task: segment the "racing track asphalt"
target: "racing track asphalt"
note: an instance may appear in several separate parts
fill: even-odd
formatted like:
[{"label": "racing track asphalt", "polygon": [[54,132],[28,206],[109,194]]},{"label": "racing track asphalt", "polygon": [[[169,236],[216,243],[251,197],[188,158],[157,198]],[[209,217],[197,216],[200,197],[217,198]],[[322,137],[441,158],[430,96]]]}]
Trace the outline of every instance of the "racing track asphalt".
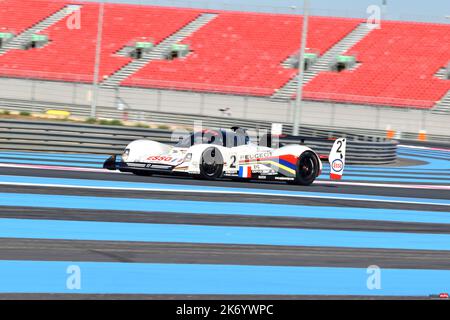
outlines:
[{"label": "racing track asphalt", "polygon": [[[196,264],[218,264],[259,265],[333,267],[356,267],[365,268],[374,261],[382,268],[450,270],[450,250],[416,250],[365,248],[343,248],[320,246],[285,246],[230,244],[118,241],[0,238],[0,256],[2,260],[71,261]],[[217,215],[174,212],[119,210],[112,211],[46,207],[43,203],[34,207],[17,205],[2,207],[0,218],[78,221],[94,222],[101,221],[127,223],[198,225],[315,229],[328,230],[367,231],[423,234],[450,234],[450,223],[423,223],[392,221],[377,221],[350,219],[334,219],[276,216],[269,217],[238,215]],[[422,199],[450,199],[450,190],[408,188],[406,183],[404,188],[389,188],[366,185],[331,185],[316,184],[308,187],[288,185],[284,183],[270,182],[201,181],[183,177],[177,178],[162,176],[145,177],[107,172],[92,172],[0,167],[0,175],[126,182],[141,182],[161,184],[231,188],[248,188],[266,190],[285,190],[317,193],[366,195],[389,197],[402,197]],[[217,202],[224,201],[224,194],[184,193],[142,191],[64,188],[41,186],[26,186],[0,185],[0,193],[42,194],[80,196],[110,197],[136,199],[157,199]],[[289,198],[289,205],[324,206],[403,210],[418,210],[447,213],[449,208],[440,205],[351,201],[342,199]],[[235,296],[223,295],[76,295],[23,294],[0,294],[0,299],[21,298],[126,298],[165,299],[188,298],[313,298],[317,296],[301,295],[284,296],[280,295],[239,295]],[[275,196],[231,194],[225,196],[227,202],[287,204],[287,199]],[[336,296],[320,296],[331,298]]]},{"label": "racing track asphalt", "polygon": [[7,260],[66,261],[124,262],[195,264],[216,264],[225,265],[231,263],[241,265],[307,266],[322,267],[345,267],[366,268],[368,261],[376,261],[379,268],[414,269],[425,269],[446,270],[450,269],[450,251],[410,250],[356,249],[352,248],[281,246],[202,244],[103,241],[74,241],[38,239],[37,240],[0,238],[0,256]]},{"label": "racing track asphalt", "polygon": [[[450,191],[437,189],[419,189],[408,188],[406,183],[403,188],[389,188],[359,185],[345,185],[333,184],[327,185],[319,184],[315,184],[308,186],[290,185],[284,182],[271,182],[261,181],[243,182],[227,180],[215,181],[207,181],[197,180],[190,177],[173,177],[157,175],[153,176],[137,176],[132,174],[111,172],[93,172],[31,169],[27,168],[18,168],[0,167],[0,175],[24,176],[58,178],[96,180],[128,182],[139,182],[178,185],[239,188],[265,189],[313,192],[320,192],[344,194],[379,195],[379,196],[406,197],[414,198],[414,197],[434,199],[450,199]],[[122,190],[121,195],[125,197],[134,196],[135,192],[123,192]],[[362,183],[371,181],[357,181]],[[416,175],[413,171],[410,175]]]}]

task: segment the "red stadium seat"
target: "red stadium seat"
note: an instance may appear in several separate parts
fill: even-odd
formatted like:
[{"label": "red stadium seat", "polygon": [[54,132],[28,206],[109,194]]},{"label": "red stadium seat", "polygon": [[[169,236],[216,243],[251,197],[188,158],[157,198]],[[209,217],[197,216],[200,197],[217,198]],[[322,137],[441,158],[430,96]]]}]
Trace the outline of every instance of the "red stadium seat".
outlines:
[{"label": "red stadium seat", "polygon": [[0,2],[0,32],[11,32],[17,35],[41,21],[56,12],[62,9],[65,5],[65,3],[59,1],[55,2],[51,1],[31,0],[4,0]]},{"label": "red stadium seat", "polygon": [[[209,91],[238,94],[248,94],[260,96],[270,96],[293,77],[297,71],[281,67],[281,63],[298,49],[300,42],[301,19],[297,16],[250,13],[224,12],[184,41],[190,44],[193,53],[183,59],[168,61],[154,61],[124,81],[121,85],[130,86],[153,87],[156,79],[167,83],[167,87],[172,87],[171,83],[177,83],[176,87],[180,89],[200,91]],[[308,47],[323,53],[356,27],[360,21],[355,19],[345,19],[318,17],[312,17],[308,39]],[[208,83],[206,90],[203,85],[204,81]]]},{"label": "red stadium seat", "polygon": [[[300,44],[301,17],[291,15],[214,11],[219,15],[183,41],[190,45],[191,53],[182,59],[152,61],[122,82],[122,86],[184,90],[260,96],[270,96],[289,81],[296,74],[297,70],[282,68],[281,63],[297,51]],[[430,108],[450,90],[450,81],[436,78],[435,73],[450,62],[450,26],[442,24],[403,22],[383,22],[381,29],[374,30],[347,52],[356,55],[360,65],[354,70],[345,70],[341,72],[322,72],[304,87],[304,98],[310,100],[403,107]],[[42,32],[49,36],[50,41],[45,47],[28,50],[11,50],[0,56],[0,76],[76,82],[93,82],[99,4],[81,1],[81,29],[71,29],[67,28],[67,17]],[[131,42],[145,37],[157,44],[195,19],[203,12],[212,12],[207,10],[160,7],[119,4],[106,4],[105,8],[100,69],[100,79],[110,76],[131,61],[130,57],[119,56],[115,53]],[[71,3],[65,0],[0,0],[0,31],[20,33]],[[322,54],[351,32],[362,21],[358,19],[323,17],[311,17],[307,46],[309,50]]]},{"label": "red stadium seat", "polygon": [[396,22],[383,22],[381,29],[374,30],[360,42],[350,49],[348,53],[358,52],[358,60],[362,63],[356,70],[337,73],[329,72],[321,74],[315,78],[305,87],[304,94],[305,99],[380,105],[421,108],[430,108],[450,90],[450,81],[439,79],[434,76],[436,72],[450,61],[450,26],[430,23]]},{"label": "red stadium seat", "polygon": [[[93,81],[96,42],[97,36],[98,4],[84,3],[81,9],[81,29],[69,29],[65,18],[43,32],[48,35],[51,42],[44,47],[25,51],[17,50],[12,50],[0,56],[0,75],[12,77],[28,77],[55,80],[83,82],[89,82]],[[192,10],[184,10],[156,7],[148,7],[133,5],[106,4],[104,14],[104,26],[100,72],[100,78],[111,75],[132,60],[128,57],[117,56],[115,53],[130,42],[143,37],[147,37],[158,43],[178,30],[198,16],[199,12]],[[24,0],[16,0],[17,4]]]}]

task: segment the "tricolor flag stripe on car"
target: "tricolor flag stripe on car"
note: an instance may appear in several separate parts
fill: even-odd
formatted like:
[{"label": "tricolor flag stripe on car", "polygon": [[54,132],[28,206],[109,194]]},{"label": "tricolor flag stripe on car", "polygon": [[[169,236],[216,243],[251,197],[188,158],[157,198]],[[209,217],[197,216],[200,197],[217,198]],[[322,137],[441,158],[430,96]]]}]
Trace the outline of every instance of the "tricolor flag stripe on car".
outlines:
[{"label": "tricolor flag stripe on car", "polygon": [[270,167],[275,170],[279,173],[283,174],[285,176],[295,176],[297,170],[291,169],[283,165],[276,161],[253,161],[245,164],[249,165],[258,164],[262,164]]},{"label": "tricolor flag stripe on car", "polygon": [[249,166],[240,166],[239,169],[239,177],[246,178],[252,177],[251,176],[251,167]]},{"label": "tricolor flag stripe on car", "polygon": [[295,170],[297,166],[296,162],[294,163],[287,161],[281,158],[280,157],[279,162],[280,164],[284,165],[284,166]]},{"label": "tricolor flag stripe on car", "polygon": [[267,165],[281,173],[286,176],[291,176],[296,174],[297,166],[297,161],[298,157],[289,154],[289,155],[274,156],[262,158],[259,158],[251,160],[240,160],[241,164],[249,165],[256,164],[262,164]]}]

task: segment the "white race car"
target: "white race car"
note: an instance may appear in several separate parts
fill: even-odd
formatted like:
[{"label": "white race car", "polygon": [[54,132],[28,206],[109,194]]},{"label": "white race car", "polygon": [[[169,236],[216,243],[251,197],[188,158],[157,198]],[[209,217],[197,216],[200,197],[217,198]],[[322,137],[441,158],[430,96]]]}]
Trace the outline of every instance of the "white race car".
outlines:
[{"label": "white race car", "polygon": [[273,148],[251,142],[247,132],[243,129],[234,127],[230,130],[204,130],[200,132],[195,132],[186,137],[174,146],[144,139],[132,141],[125,149],[122,155],[113,155],[105,161],[103,167],[110,170],[119,170],[123,172],[131,172],[138,175],[150,175],[154,173],[163,173],[175,175],[190,175],[197,178],[212,180],[224,177],[233,179],[280,180],[302,185],[310,185],[320,174],[322,170],[322,160],[328,160],[330,164],[330,179],[341,179],[344,169],[345,161],[346,139],[342,138],[336,139],[328,156],[319,155],[310,148],[302,144],[287,144],[277,148]]}]

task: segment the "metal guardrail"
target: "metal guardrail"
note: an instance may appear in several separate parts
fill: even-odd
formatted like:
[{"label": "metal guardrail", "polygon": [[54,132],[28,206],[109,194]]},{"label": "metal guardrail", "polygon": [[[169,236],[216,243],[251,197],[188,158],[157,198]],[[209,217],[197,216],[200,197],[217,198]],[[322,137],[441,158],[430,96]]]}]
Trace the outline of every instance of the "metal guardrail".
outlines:
[{"label": "metal guardrail", "polygon": [[[201,120],[204,127],[222,127],[226,128],[235,125],[242,127],[270,129],[271,125],[270,121],[250,120],[246,120],[228,117],[216,117],[188,114],[184,114],[128,109],[124,111],[120,111],[114,108],[98,106],[97,115],[99,118],[123,120],[125,112],[128,120],[140,122],[172,125],[173,124],[178,125],[193,126],[194,122]],[[88,105],[65,104],[40,101],[28,101],[9,99],[0,99],[0,109],[15,111],[25,111],[37,113],[44,113],[48,110],[55,109],[68,111],[75,116],[88,118],[90,115],[90,109]],[[326,136],[333,135],[345,136],[343,135],[359,136],[361,140],[367,139],[372,140],[374,136],[379,141],[385,140],[386,134],[386,130],[350,128],[332,127],[325,126],[315,127],[301,126],[299,135]],[[450,140],[449,136],[427,134],[427,141],[436,143],[449,144]],[[406,142],[417,143],[417,133],[402,132],[398,138]],[[284,132],[292,132],[292,124],[288,123],[283,123]]]},{"label": "metal guardrail", "polygon": [[[2,119],[0,123],[0,149],[31,151],[62,152],[83,153],[104,154],[121,153],[126,145],[133,140],[137,139],[146,138],[166,143],[172,143],[172,132],[167,130],[141,128],[118,126],[105,126],[75,123],[50,121],[27,121]],[[347,137],[347,164],[390,164],[395,162],[397,157],[397,142],[377,138],[363,137],[356,135],[342,135]],[[328,154],[334,141],[326,140],[313,140],[304,143],[322,154]],[[316,132],[316,137],[339,136],[334,132]],[[286,140],[281,139],[280,143],[300,143],[300,141]]]},{"label": "metal guardrail", "polygon": [[[398,143],[395,141],[359,141],[357,136],[347,136],[346,164],[365,165],[375,164],[373,165],[390,164],[395,163],[397,159],[397,147]],[[317,141],[313,140],[309,142],[306,138],[305,143],[318,153],[328,155],[334,142],[333,140]],[[286,140],[281,139],[280,143],[296,143],[292,139]]]}]

